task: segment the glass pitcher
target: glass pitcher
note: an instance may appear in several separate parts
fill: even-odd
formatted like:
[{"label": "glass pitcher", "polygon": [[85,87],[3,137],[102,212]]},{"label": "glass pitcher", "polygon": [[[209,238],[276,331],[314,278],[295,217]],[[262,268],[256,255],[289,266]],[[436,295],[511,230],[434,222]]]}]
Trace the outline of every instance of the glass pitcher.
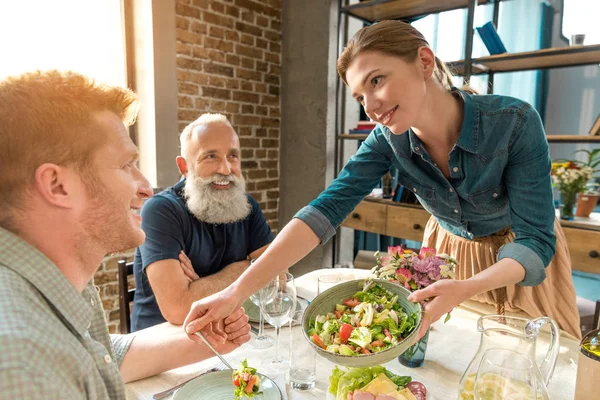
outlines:
[{"label": "glass pitcher", "polygon": [[[469,364],[460,380],[458,398],[462,400],[474,400],[474,388],[478,370],[485,352],[490,349],[503,349],[510,350],[528,357],[533,363],[533,372],[537,380],[546,387],[554,371],[559,351],[559,329],[557,324],[551,319],[547,317],[542,317],[531,320],[524,318],[499,315],[488,315],[480,317],[477,323],[477,328],[481,335],[480,344],[476,354]],[[535,362],[536,358],[536,342],[542,327],[547,324],[550,328],[550,343],[546,354],[543,360],[539,365]]]},{"label": "glass pitcher", "polygon": [[535,362],[528,357],[513,350],[501,349],[489,349],[484,354],[478,369],[474,385],[474,400],[505,400],[509,399],[530,400],[548,400],[549,398],[545,384],[539,380],[535,371]]}]

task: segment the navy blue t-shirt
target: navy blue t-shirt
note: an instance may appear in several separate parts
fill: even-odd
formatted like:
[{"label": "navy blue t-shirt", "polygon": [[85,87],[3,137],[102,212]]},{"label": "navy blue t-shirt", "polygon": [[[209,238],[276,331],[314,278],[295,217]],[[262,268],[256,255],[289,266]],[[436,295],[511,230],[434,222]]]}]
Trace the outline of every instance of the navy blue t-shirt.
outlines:
[{"label": "navy blue t-shirt", "polygon": [[175,185],[159,193],[146,201],[142,209],[142,228],[146,234],[146,241],[136,250],[134,259],[135,297],[131,320],[132,331],[146,328],[166,321],[160,311],[145,271],[146,267],[157,261],[168,259],[177,260],[182,249],[189,258],[196,272],[201,278],[215,273],[232,263],[246,259],[249,254],[270,243],[274,237],[258,204],[251,196],[247,195],[252,208],[250,214],[243,220],[226,224],[213,224],[202,222],[189,212],[182,193],[186,180],[182,180]]}]

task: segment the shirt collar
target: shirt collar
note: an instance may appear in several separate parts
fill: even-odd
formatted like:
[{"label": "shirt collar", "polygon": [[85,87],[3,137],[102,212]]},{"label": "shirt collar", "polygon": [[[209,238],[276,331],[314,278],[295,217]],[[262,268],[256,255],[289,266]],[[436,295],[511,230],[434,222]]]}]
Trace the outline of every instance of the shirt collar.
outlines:
[{"label": "shirt collar", "polygon": [[48,259],[44,254],[16,235],[0,227],[0,263],[18,274],[34,286],[61,315],[66,322],[70,324],[76,332],[83,336],[90,325],[93,315],[93,310],[90,304],[64,275],[53,262]]},{"label": "shirt collar", "polygon": [[452,89],[452,93],[461,97],[464,106],[463,113],[463,120],[458,140],[456,144],[457,146],[466,151],[477,154],[478,145],[478,138],[479,120],[477,117],[477,105],[473,98],[474,96],[460,89],[453,87]]}]

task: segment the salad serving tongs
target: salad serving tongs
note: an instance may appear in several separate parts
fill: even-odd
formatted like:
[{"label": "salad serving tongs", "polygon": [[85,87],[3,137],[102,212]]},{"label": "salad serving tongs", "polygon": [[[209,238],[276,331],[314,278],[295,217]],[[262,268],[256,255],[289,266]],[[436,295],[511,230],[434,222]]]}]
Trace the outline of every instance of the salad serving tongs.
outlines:
[{"label": "salad serving tongs", "polygon": [[227,367],[231,370],[235,370],[234,369],[227,361],[210,343],[202,333],[201,331],[196,331],[195,334],[200,337],[205,344],[210,348],[221,361]]}]

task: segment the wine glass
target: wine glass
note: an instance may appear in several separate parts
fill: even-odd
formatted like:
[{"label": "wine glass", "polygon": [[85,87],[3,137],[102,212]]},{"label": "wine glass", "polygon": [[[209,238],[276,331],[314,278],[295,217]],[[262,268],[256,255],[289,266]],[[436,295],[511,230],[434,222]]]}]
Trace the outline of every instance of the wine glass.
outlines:
[{"label": "wine glass", "polygon": [[[256,305],[259,311],[259,329],[258,334],[247,344],[251,347],[257,349],[264,349],[269,348],[273,345],[273,341],[274,341],[272,337],[264,333],[264,318],[262,309],[260,306],[260,295],[261,291],[266,290],[271,290],[273,293],[273,287],[269,288],[264,288],[251,295],[250,298],[251,302]],[[266,292],[265,296],[270,296]]]},{"label": "wine glass", "polygon": [[265,320],[275,327],[276,332],[275,351],[275,356],[263,360],[261,366],[268,372],[286,372],[289,368],[289,360],[281,357],[279,345],[281,327],[285,324],[289,322],[296,307],[296,289],[293,275],[289,273],[283,273],[268,283],[260,292],[260,304]]}]

